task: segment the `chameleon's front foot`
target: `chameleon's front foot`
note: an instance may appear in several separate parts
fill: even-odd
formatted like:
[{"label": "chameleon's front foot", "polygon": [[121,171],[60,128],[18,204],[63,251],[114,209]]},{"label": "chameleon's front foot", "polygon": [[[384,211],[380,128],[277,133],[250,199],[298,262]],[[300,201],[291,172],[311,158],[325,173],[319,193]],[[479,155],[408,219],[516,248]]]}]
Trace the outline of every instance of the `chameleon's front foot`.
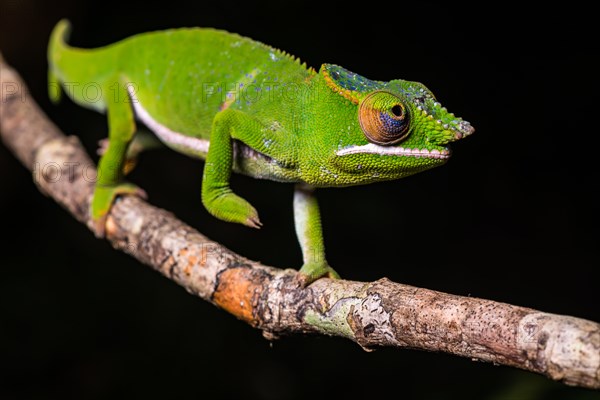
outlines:
[{"label": "chameleon's front foot", "polygon": [[259,219],[256,209],[249,203],[245,200],[229,190],[221,192],[214,190],[203,191],[202,200],[205,207],[213,216],[225,221],[243,224],[249,227],[259,229],[262,225]]},{"label": "chameleon's front foot", "polygon": [[146,199],[147,195],[144,190],[133,184],[129,183],[122,183],[115,185],[96,185],[92,201],[91,214],[93,223],[93,227],[96,237],[101,238],[105,236],[105,229],[106,219],[113,203],[119,195],[134,195]]},{"label": "chameleon's front foot", "polygon": [[316,280],[325,277],[333,279],[340,279],[340,275],[331,267],[326,263],[305,263],[299,271],[299,279],[302,286],[304,287],[310,284]]}]

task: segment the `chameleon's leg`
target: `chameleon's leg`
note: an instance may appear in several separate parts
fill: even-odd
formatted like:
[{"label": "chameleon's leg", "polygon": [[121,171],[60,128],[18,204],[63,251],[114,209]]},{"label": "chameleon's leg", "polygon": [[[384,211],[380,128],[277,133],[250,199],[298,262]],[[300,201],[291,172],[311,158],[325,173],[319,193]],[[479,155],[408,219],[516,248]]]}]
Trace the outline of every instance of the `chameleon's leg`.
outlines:
[{"label": "chameleon's leg", "polygon": [[98,237],[104,237],[106,217],[117,195],[132,194],[145,197],[144,191],[132,184],[123,182],[123,172],[125,164],[127,149],[135,131],[135,125],[133,111],[130,103],[108,100],[106,105],[108,118],[109,132],[109,145],[100,159],[98,169],[98,176],[92,201],[91,211],[95,232]]},{"label": "chameleon's leg", "polygon": [[325,276],[335,279],[340,277],[328,264],[326,260],[319,207],[313,189],[303,184],[297,184],[295,188],[293,206],[294,204],[294,214],[296,234],[300,243],[303,255],[303,265],[299,272],[304,285],[309,284],[315,280]]},{"label": "chameleon's leg", "polygon": [[[135,134],[127,149],[123,171],[125,175],[129,174],[136,166],[141,153],[146,151],[165,147],[158,137],[149,131],[143,130],[138,130]],[[99,148],[98,146],[97,154],[101,156],[105,154],[111,141],[107,138],[98,141]]]},{"label": "chameleon's leg", "polygon": [[257,129],[254,122],[242,113],[227,109],[217,113],[213,122],[210,140],[210,145],[206,159],[202,184],[202,202],[210,214],[225,221],[239,223],[255,228],[260,228],[261,224],[257,212],[254,207],[245,200],[237,195],[230,189],[229,184],[232,169],[233,155],[233,148],[232,139],[239,139],[243,141],[250,136],[256,135]]}]

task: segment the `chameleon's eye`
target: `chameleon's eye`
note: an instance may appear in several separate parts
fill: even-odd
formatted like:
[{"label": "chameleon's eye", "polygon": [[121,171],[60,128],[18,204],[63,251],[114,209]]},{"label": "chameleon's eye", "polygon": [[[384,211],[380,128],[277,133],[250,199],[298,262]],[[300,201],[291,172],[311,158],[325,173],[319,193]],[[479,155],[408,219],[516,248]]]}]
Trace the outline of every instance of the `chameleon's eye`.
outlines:
[{"label": "chameleon's eye", "polygon": [[397,143],[406,138],[409,132],[410,118],[408,109],[399,98],[391,93],[384,91],[377,91],[370,94],[361,101],[358,111],[358,117],[360,125],[366,137],[369,142],[381,145],[392,145]]}]

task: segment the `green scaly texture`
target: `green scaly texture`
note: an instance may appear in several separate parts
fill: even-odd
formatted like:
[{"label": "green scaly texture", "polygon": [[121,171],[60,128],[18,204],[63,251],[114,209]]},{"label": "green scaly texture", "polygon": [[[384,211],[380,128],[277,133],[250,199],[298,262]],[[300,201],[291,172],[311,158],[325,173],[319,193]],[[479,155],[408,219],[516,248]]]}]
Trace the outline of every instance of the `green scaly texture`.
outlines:
[{"label": "green scaly texture", "polygon": [[109,144],[100,160],[99,175],[91,210],[98,236],[103,235],[105,218],[116,196],[123,194],[143,194],[140,189],[124,180],[129,145],[136,140],[135,117],[153,129],[164,144],[180,152],[206,160],[202,185],[202,201],[209,212],[220,219],[258,228],[261,224],[254,207],[230,190],[229,181],[232,171],[258,178],[297,184],[294,205],[296,228],[303,251],[304,263],[301,273],[306,284],[322,276],[338,277],[325,260],[319,211],[312,190],[319,187],[340,187],[401,178],[445,163],[450,155],[448,143],[473,133],[470,124],[448,112],[423,84],[403,80],[373,81],[332,64],[323,64],[318,72],[286,53],[236,34],[208,28],[185,28],[139,34],[105,47],[90,50],[70,47],[66,43],[70,24],[64,20],[58,23],[51,36],[48,49],[50,97],[57,102],[63,90],[76,104],[107,113],[109,124]]}]

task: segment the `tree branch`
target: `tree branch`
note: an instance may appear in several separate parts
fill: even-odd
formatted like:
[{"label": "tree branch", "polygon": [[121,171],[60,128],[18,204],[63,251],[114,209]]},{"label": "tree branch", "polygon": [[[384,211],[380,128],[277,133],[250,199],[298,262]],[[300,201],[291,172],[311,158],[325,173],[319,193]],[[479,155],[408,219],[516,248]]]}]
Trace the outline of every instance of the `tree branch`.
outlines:
[{"label": "tree branch", "polygon": [[[126,252],[179,284],[189,292],[210,302],[263,331],[267,338],[296,333],[313,333],[345,337],[368,349],[380,346],[392,346],[444,352],[536,372],[571,385],[600,389],[600,324],[577,318],[540,312],[532,309],[476,298],[458,296],[396,283],[385,278],[371,283],[321,279],[304,289],[298,286],[296,271],[272,268],[242,257],[204,236],[169,213],[134,197],[124,197],[116,202],[107,221],[107,239],[116,248]],[[29,96],[22,80],[0,57],[1,106],[0,111],[0,137],[20,161],[31,171],[38,187],[91,229],[88,211],[96,174],[95,167],[76,137],[66,137],[53,125]]]}]

